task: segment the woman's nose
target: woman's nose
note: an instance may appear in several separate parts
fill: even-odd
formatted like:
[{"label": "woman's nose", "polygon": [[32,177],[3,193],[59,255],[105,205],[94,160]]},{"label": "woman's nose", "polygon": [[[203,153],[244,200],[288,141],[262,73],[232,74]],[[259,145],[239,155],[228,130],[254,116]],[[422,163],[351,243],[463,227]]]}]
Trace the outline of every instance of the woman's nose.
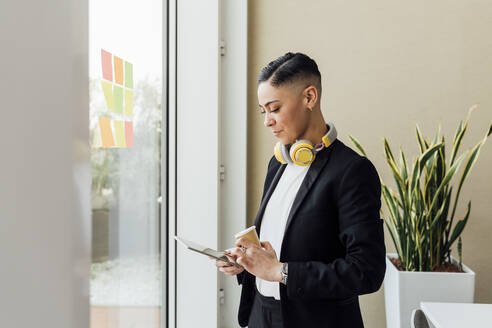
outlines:
[{"label": "woman's nose", "polygon": [[264,124],[266,127],[269,127],[273,125],[274,124],[274,120],[269,113],[265,113],[265,117]]}]

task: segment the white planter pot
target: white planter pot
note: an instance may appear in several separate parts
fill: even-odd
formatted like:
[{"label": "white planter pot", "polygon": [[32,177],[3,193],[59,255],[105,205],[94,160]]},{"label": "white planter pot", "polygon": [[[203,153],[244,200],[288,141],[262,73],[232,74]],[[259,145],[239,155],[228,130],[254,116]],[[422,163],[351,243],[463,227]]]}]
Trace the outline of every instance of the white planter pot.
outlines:
[{"label": "white planter pot", "polygon": [[[438,302],[449,302],[472,303],[474,302],[475,273],[463,264],[464,273],[436,272],[417,272],[399,271],[388,258],[398,258],[396,253],[388,253],[386,256],[386,271],[384,281],[385,304],[387,328],[410,328],[410,319],[412,310],[419,308],[421,301]],[[451,256],[453,262],[458,262]]]}]

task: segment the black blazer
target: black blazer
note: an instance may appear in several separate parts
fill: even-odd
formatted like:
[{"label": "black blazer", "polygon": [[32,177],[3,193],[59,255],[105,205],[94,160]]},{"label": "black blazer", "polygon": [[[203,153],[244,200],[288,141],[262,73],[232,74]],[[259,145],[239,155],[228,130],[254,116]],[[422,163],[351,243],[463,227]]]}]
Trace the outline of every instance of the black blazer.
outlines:
[{"label": "black blazer", "polygon": [[[288,262],[288,278],[287,285],[280,283],[280,293],[283,321],[286,328],[312,327],[353,328],[363,327],[359,304],[358,295],[376,292],[382,284],[385,271],[385,248],[383,230],[383,221],[379,215],[381,204],[381,186],[377,171],[368,159],[359,155],[337,139],[331,146],[319,152],[308,170],[297,194],[288,217],[281,248],[280,262]],[[238,318],[241,327],[247,326],[255,293],[255,277],[246,270],[237,276],[242,288]],[[279,163],[272,157],[269,163],[261,204],[255,222],[258,235],[260,234],[262,218],[268,201],[286,166]]]}]

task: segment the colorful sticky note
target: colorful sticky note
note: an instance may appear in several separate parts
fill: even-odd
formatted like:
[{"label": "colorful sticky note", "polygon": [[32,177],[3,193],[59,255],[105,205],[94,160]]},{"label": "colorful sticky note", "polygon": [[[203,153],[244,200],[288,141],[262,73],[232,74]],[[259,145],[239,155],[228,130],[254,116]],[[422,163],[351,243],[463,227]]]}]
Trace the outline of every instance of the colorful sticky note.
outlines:
[{"label": "colorful sticky note", "polygon": [[129,147],[133,147],[133,122],[131,121],[125,121],[125,128],[126,146]]},{"label": "colorful sticky note", "polygon": [[116,56],[113,57],[114,65],[115,79],[115,83],[122,85],[123,85],[123,60],[120,58]]},{"label": "colorful sticky note", "polygon": [[131,90],[125,90],[125,115],[129,116],[133,116],[133,91]]},{"label": "colorful sticky note", "polygon": [[109,81],[113,81],[112,59],[112,54],[102,49],[101,50],[101,54],[102,70],[102,74],[103,78]]},{"label": "colorful sticky note", "polygon": [[123,121],[119,120],[113,120],[113,125],[115,133],[116,139],[116,146],[122,148],[126,148],[125,132],[124,129]]},{"label": "colorful sticky note", "polygon": [[114,110],[114,100],[113,95],[112,84],[103,80],[101,80],[102,89],[105,97],[107,108],[111,110]]},{"label": "colorful sticky note", "polygon": [[129,88],[133,88],[133,65],[129,62],[125,61],[125,73],[124,71],[125,77],[125,87]]},{"label": "colorful sticky note", "polygon": [[114,111],[115,112],[121,114],[123,113],[123,88],[115,85],[113,87]]},{"label": "colorful sticky note", "polygon": [[110,118],[106,117],[100,117],[99,120],[99,125],[103,148],[107,148],[114,147],[114,140],[112,131],[111,126],[111,122]]}]

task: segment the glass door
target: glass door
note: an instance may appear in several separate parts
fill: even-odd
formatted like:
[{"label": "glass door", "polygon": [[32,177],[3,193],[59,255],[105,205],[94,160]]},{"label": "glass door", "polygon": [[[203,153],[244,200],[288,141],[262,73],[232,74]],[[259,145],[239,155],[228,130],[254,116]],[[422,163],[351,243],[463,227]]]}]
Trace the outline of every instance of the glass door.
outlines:
[{"label": "glass door", "polygon": [[165,224],[161,214],[161,164],[163,63],[163,0],[90,0],[89,29],[90,124],[91,144],[92,199],[92,261],[90,287],[91,313],[91,328],[143,327],[148,328],[161,327],[162,288],[162,268],[167,263],[161,263],[161,224]]}]

